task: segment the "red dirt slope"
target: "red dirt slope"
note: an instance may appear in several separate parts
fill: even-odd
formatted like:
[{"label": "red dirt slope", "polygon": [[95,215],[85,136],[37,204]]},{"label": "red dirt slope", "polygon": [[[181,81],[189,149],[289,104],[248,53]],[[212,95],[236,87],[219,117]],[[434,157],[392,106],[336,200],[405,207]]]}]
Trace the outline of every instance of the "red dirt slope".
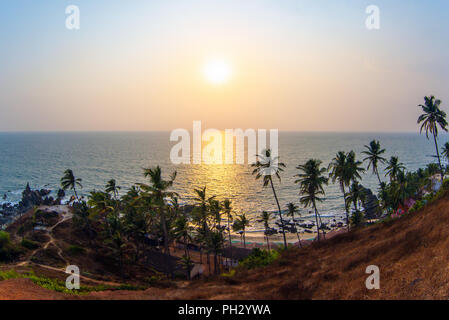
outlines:
[{"label": "red dirt slope", "polygon": [[[290,250],[275,263],[266,268],[242,272],[229,279],[220,278],[189,283],[183,282],[178,283],[178,288],[153,288],[143,291],[112,291],[95,293],[75,298],[90,299],[445,299],[449,298],[449,195],[446,196],[418,212],[414,213],[395,221],[386,222],[337,236],[329,240],[301,249]],[[19,298],[32,296],[31,290],[41,290],[31,286],[20,287],[12,285],[16,280],[12,280],[6,284],[0,282],[0,298]],[[366,275],[365,270],[368,265],[377,265],[380,269],[380,290],[367,290],[365,286]],[[47,294],[39,292],[39,296],[50,299],[57,298],[66,299],[68,295],[61,295],[46,290]],[[5,293],[5,284],[15,289],[17,296]]]}]

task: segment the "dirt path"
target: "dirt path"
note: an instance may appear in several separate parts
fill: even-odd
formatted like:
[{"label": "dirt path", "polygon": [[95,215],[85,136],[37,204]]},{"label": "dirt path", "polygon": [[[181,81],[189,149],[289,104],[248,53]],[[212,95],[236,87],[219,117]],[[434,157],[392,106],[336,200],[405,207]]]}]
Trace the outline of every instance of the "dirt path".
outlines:
[{"label": "dirt path", "polygon": [[47,249],[50,244],[52,244],[56,247],[58,256],[63,260],[66,265],[67,265],[71,264],[65,258],[62,254],[63,250],[57,245],[54,238],[52,234],[53,230],[59,225],[67,221],[72,218],[72,214],[69,210],[65,210],[58,213],[60,213],[62,217],[57,223],[50,227],[47,231],[50,238],[50,240],[44,245],[43,249]]},{"label": "dirt path", "polygon": [[57,249],[58,256],[63,260],[66,265],[69,265],[68,261],[64,257],[62,254],[62,250],[56,243],[54,238],[52,234],[53,230],[59,225],[71,219],[73,215],[70,210],[67,206],[59,205],[61,206],[51,206],[53,207],[46,206],[42,206],[38,208],[43,211],[47,211],[49,210],[58,212],[62,218],[55,224],[53,226],[49,227],[45,230],[50,240],[46,242],[42,248],[38,248],[33,251],[29,256],[26,261],[19,263],[18,266],[22,266],[31,263],[32,258],[38,251],[43,249],[46,250],[52,243]]},{"label": "dirt path", "polygon": [[[40,250],[46,250],[51,244],[55,246],[57,250],[58,255],[64,262],[66,266],[70,265],[69,261],[62,255],[63,251],[56,243],[55,239],[52,234],[53,230],[59,225],[71,219],[72,219],[73,215],[70,210],[67,206],[54,206],[50,207],[42,206],[38,208],[44,211],[50,210],[58,212],[62,218],[56,223],[52,226],[47,228],[46,231],[50,239],[44,244],[42,248],[38,248],[33,251],[26,260],[15,265],[18,266],[35,265],[49,270],[66,273],[66,268],[59,268],[47,265],[35,263],[31,261],[32,257]],[[114,286],[120,286],[121,283],[106,281],[98,280],[81,275],[80,274],[80,278],[90,282],[103,285]]]}]

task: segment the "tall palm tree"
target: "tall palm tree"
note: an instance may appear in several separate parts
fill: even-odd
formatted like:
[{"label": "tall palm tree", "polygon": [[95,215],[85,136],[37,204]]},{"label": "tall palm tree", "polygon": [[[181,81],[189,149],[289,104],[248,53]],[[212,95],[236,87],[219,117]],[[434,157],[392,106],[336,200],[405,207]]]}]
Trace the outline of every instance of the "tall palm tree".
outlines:
[{"label": "tall palm tree", "polygon": [[348,204],[352,202],[355,211],[359,211],[359,202],[361,202],[365,201],[365,194],[361,186],[356,180],[351,186],[347,195],[347,200]]},{"label": "tall palm tree", "polygon": [[230,258],[232,263],[233,256],[232,255],[232,247],[230,223],[232,222],[233,216],[232,218],[232,213],[231,200],[227,199],[225,199],[222,205],[223,207],[224,213],[226,214],[227,220],[227,229],[229,240]]},{"label": "tall palm tree", "polygon": [[320,198],[320,196],[325,194],[323,186],[328,183],[328,179],[322,175],[326,172],[326,168],[321,168],[321,161],[317,159],[309,159],[304,165],[300,165],[296,167],[301,172],[295,176],[299,178],[294,182],[300,185],[300,201],[305,207],[312,206],[315,212],[316,223],[318,236],[318,241],[320,241],[320,226],[318,220],[319,213],[316,205],[317,201],[323,201],[323,198]]},{"label": "tall palm tree", "polygon": [[193,232],[193,228],[190,225],[188,219],[185,215],[181,215],[175,220],[174,225],[174,235],[176,239],[182,240],[184,244],[185,256],[190,257],[189,249],[188,246],[192,239],[191,234]]},{"label": "tall palm tree", "polygon": [[329,176],[332,180],[332,183],[338,182],[340,186],[340,189],[343,194],[345,205],[346,219],[346,224],[349,231],[349,210],[346,201],[346,193],[345,186],[349,186],[350,181],[349,172],[349,166],[347,160],[347,156],[345,152],[339,151],[336,155],[332,160],[327,169],[330,170]]},{"label": "tall palm tree", "polygon": [[405,166],[400,162],[399,161],[398,157],[394,156],[392,156],[388,162],[388,166],[386,168],[387,171],[385,176],[387,176],[387,174],[390,178],[390,182],[395,181],[396,181],[398,176],[401,171],[405,170]]},{"label": "tall palm tree", "polygon": [[164,245],[165,253],[169,254],[169,234],[168,230],[166,213],[167,209],[166,200],[168,198],[172,198],[178,194],[174,192],[169,191],[173,184],[176,177],[176,171],[174,171],[168,180],[164,180],[162,176],[161,167],[157,166],[153,168],[144,168],[144,176],[149,178],[150,183],[149,185],[141,183],[139,185],[143,192],[150,195],[153,201],[155,207],[159,214],[160,222],[162,226],[164,237]]},{"label": "tall palm tree", "polygon": [[256,180],[263,177],[263,186],[266,187],[270,184],[273,192],[278,209],[279,214],[281,222],[282,230],[283,235],[284,247],[287,248],[287,244],[285,232],[285,227],[280,206],[278,198],[274,187],[273,180],[273,176],[277,177],[279,181],[281,181],[280,172],[282,172],[285,167],[285,163],[279,162],[279,157],[273,157],[270,149],[265,149],[261,155],[257,155],[258,161],[251,166],[255,168],[251,174],[256,175]]},{"label": "tall palm tree", "polygon": [[[202,263],[202,254],[203,244],[206,244],[207,248],[208,235],[210,231],[208,223],[210,216],[210,209],[209,205],[215,198],[215,196],[207,197],[206,186],[201,189],[194,189],[196,196],[194,199],[195,203],[194,214],[194,220],[198,226],[197,235],[197,240],[200,244],[200,259]],[[209,253],[207,250],[207,262],[210,269],[210,260]]]},{"label": "tall palm tree", "polygon": [[437,156],[439,164],[441,176],[441,180],[443,180],[444,176],[439,153],[437,140],[438,132],[438,125],[442,129],[447,132],[448,123],[446,120],[446,113],[440,109],[441,100],[437,99],[433,96],[428,97],[424,97],[425,103],[424,105],[419,105],[422,109],[424,113],[420,115],[417,121],[418,124],[422,124],[420,128],[420,134],[425,129],[427,139],[429,139],[429,132],[433,135],[435,146]]},{"label": "tall palm tree", "polygon": [[300,213],[297,206],[295,204],[290,202],[290,203],[287,204],[287,216],[288,216],[292,217],[295,227],[297,237],[300,247],[302,247],[302,246],[299,234],[297,230],[295,219],[295,214],[301,215],[300,214]]},{"label": "tall palm tree", "polygon": [[351,181],[355,182],[362,179],[361,174],[365,172],[365,169],[361,166],[363,165],[362,161],[360,161],[356,160],[356,155],[354,151],[350,151],[347,155],[346,162],[347,160],[347,181],[348,185]]},{"label": "tall palm tree", "polygon": [[215,273],[219,273],[220,269],[218,258],[220,253],[221,255],[223,248],[224,238],[223,233],[221,229],[217,230],[215,230],[211,231],[208,235],[208,246],[212,251],[214,254],[214,271]]},{"label": "tall palm tree", "polygon": [[381,180],[379,175],[378,168],[379,163],[385,163],[386,159],[381,156],[385,151],[385,149],[381,149],[380,142],[375,140],[372,140],[369,145],[370,146],[365,145],[366,151],[362,151],[362,154],[364,154],[368,156],[363,159],[363,161],[368,161],[367,171],[371,166],[373,174],[376,174],[379,182],[379,185],[381,185]]},{"label": "tall palm tree", "polygon": [[74,192],[76,198],[79,202],[79,199],[76,191],[76,187],[79,186],[81,189],[82,187],[81,183],[82,179],[81,178],[77,178],[75,177],[73,172],[71,169],[67,169],[64,173],[64,174],[60,181],[63,190],[72,189]]},{"label": "tall palm tree", "polygon": [[112,193],[115,199],[117,200],[118,196],[118,190],[119,190],[122,188],[116,185],[116,180],[114,179],[112,179],[107,182],[105,190],[108,193]]},{"label": "tall palm tree", "polygon": [[261,219],[257,220],[259,223],[263,223],[264,225],[264,229],[265,229],[264,233],[267,243],[267,247],[269,251],[270,249],[269,237],[270,231],[270,224],[269,226],[270,221],[272,218],[272,214],[266,211],[263,211],[261,215]]},{"label": "tall palm tree", "polygon": [[244,245],[244,248],[246,248],[246,228],[250,226],[250,221],[247,217],[245,213],[239,215],[238,214],[233,226],[234,230],[235,231],[241,231]]},{"label": "tall palm tree", "polygon": [[89,192],[87,204],[94,210],[96,214],[103,216],[103,217],[107,215],[107,213],[111,212],[114,208],[111,204],[111,199],[109,194],[101,191],[94,191],[96,190]]},{"label": "tall palm tree", "polygon": [[209,202],[209,209],[212,220],[213,218],[214,228],[217,229],[221,229],[222,216],[224,213],[222,209],[221,202],[215,199],[211,199]]}]

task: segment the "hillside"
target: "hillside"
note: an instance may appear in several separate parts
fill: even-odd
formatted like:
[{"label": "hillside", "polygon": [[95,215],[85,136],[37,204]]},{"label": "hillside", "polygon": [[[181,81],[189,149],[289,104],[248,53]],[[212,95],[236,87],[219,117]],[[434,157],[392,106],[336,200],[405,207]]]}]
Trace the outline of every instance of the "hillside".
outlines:
[{"label": "hillside", "polygon": [[[449,194],[414,213],[397,220],[385,222],[337,236],[329,240],[313,244],[305,248],[290,250],[274,263],[266,268],[238,272],[235,276],[228,278],[219,277],[212,279],[189,282],[179,281],[168,288],[160,287],[137,291],[126,291],[122,290],[95,292],[80,296],[64,294],[39,288],[33,283],[20,279],[16,279],[0,282],[0,298],[6,299],[13,298],[6,288],[13,288],[17,282],[18,291],[17,298],[25,297],[33,298],[32,292],[40,292],[36,298],[87,299],[447,299],[449,295],[449,250]],[[368,265],[377,265],[380,269],[380,290],[366,290],[365,283],[367,276],[364,271]],[[47,291],[49,295],[44,295],[41,291]]]}]

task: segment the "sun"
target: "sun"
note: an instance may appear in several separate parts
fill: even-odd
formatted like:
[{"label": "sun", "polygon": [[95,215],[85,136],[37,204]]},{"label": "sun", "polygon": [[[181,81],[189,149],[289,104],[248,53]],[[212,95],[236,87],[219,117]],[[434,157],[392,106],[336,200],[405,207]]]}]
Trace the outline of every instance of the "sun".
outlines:
[{"label": "sun", "polygon": [[215,60],[210,60],[205,63],[203,69],[203,73],[206,81],[214,85],[222,85],[228,82],[232,75],[232,69],[230,65],[227,61],[219,59],[213,59]]}]

